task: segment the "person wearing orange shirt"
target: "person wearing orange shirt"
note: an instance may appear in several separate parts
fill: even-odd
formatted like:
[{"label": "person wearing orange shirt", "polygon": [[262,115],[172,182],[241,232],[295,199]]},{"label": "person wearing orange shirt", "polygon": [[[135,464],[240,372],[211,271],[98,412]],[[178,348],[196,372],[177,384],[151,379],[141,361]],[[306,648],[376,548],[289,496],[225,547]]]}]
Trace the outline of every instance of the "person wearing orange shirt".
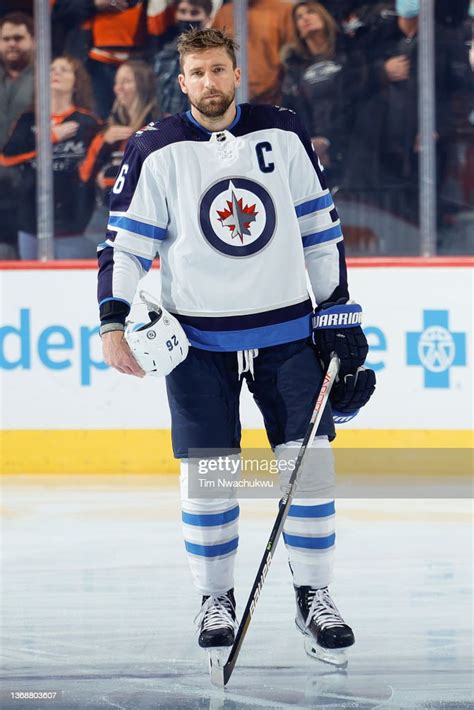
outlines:
[{"label": "person wearing orange shirt", "polygon": [[84,60],[93,83],[95,111],[103,120],[109,115],[114,99],[113,87],[117,68],[125,61],[132,58],[143,58],[147,39],[147,25],[146,2],[141,0],[54,0],[52,16],[53,23],[61,23],[68,35],[65,46],[67,52]]},{"label": "person wearing orange shirt", "polygon": [[[84,183],[94,178],[100,195],[100,203],[108,207],[109,194],[118,175],[128,139],[138,130],[158,117],[158,105],[156,99],[156,82],[152,67],[142,60],[129,60],[120,66],[115,76],[114,93],[116,98],[104,130],[96,135],[89,148],[86,159],[81,165],[80,174]],[[107,222],[104,214],[104,229]]]},{"label": "person wearing orange shirt", "polygon": [[[55,258],[93,258],[97,246],[83,236],[95,206],[95,194],[93,181],[84,182],[81,178],[79,169],[89,146],[99,128],[99,122],[90,112],[92,97],[89,77],[82,64],[75,58],[65,56],[54,59],[51,66],[51,134],[53,147],[54,220]],[[18,216],[18,243],[20,259],[33,259],[37,258],[36,187],[36,156],[35,116],[33,111],[28,111],[20,117],[0,156],[0,164],[6,167],[17,166],[22,170],[19,199],[20,208]]]},{"label": "person wearing orange shirt", "polygon": [[[248,66],[249,98],[251,103],[259,104],[264,103],[279,104],[281,97],[281,83],[283,71],[280,54],[284,45],[294,40],[294,32],[292,20],[292,3],[284,0],[249,0],[248,7]],[[233,3],[225,4],[217,13],[213,23],[214,28],[233,33]]]}]

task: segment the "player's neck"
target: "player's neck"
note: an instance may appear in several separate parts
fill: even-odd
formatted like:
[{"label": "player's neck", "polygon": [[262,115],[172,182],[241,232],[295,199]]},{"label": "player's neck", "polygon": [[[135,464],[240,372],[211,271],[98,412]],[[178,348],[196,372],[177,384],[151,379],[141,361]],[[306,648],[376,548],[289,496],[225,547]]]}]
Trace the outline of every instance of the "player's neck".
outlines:
[{"label": "player's neck", "polygon": [[235,102],[232,103],[223,115],[214,118],[210,118],[202,114],[195,106],[191,106],[191,113],[194,119],[202,126],[209,131],[214,132],[225,130],[235,119],[237,110]]}]

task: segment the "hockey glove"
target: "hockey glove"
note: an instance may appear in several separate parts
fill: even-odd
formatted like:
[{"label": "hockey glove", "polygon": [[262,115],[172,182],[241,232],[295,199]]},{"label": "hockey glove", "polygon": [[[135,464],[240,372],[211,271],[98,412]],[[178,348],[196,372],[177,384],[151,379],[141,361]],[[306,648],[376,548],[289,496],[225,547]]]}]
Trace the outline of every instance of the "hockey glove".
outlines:
[{"label": "hockey glove", "polygon": [[348,374],[333,385],[330,395],[330,399],[333,410],[333,418],[335,423],[344,423],[356,416],[360,408],[364,406],[369,400],[375,390],[376,380],[375,372],[373,370],[359,367],[355,374]]},{"label": "hockey glove", "polygon": [[361,326],[362,309],[360,305],[352,302],[347,302],[347,298],[341,298],[334,302],[325,302],[317,307],[313,316],[313,329],[312,338],[317,354],[326,369],[328,365],[333,351],[339,356],[340,363],[339,377],[342,381],[347,374],[353,374],[364,364],[368,351],[368,346],[366,338]]}]

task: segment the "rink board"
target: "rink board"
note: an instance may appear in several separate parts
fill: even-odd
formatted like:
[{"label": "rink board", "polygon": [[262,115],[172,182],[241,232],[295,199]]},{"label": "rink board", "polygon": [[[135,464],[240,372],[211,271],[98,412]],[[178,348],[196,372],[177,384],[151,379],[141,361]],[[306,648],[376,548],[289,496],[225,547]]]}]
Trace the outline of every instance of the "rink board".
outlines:
[{"label": "rink board", "polygon": [[[170,423],[164,381],[153,378],[142,381],[120,375],[103,364],[97,326],[96,283],[95,265],[91,262],[57,262],[52,265],[0,263],[2,304],[0,328],[1,428],[2,471],[9,473],[130,473],[176,472],[177,466],[172,456],[169,429]],[[352,423],[339,428],[337,443],[343,447],[393,449],[466,449],[471,445],[472,413],[472,258],[450,259],[416,259],[351,260],[350,292],[364,306],[364,325],[370,345],[368,365],[377,371],[378,387],[373,400]],[[244,445],[259,447],[268,446],[258,410],[244,387],[241,414],[245,434]],[[142,283],[147,290],[159,295],[159,269],[154,269]],[[135,305],[131,316],[137,321],[145,320],[145,308]]]}]

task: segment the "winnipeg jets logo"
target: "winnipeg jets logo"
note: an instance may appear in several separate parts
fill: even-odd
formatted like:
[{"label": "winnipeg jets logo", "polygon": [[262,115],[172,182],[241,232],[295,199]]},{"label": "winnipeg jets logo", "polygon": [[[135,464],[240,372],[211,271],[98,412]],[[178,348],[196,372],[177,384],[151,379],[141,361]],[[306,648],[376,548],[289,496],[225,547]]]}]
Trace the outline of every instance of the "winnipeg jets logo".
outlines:
[{"label": "winnipeg jets logo", "polygon": [[243,205],[243,197],[237,198],[235,191],[232,190],[231,200],[227,200],[227,209],[222,210],[217,210],[220,222],[231,231],[231,239],[239,238],[241,243],[244,244],[244,236],[251,236],[250,226],[257,218],[256,205]]},{"label": "winnipeg jets logo", "polygon": [[244,178],[235,177],[221,180],[211,186],[202,196],[199,209],[201,231],[205,239],[213,248],[226,255],[236,257],[246,257],[257,253],[267,246],[275,233],[276,219],[274,203],[266,188],[254,181]]}]

